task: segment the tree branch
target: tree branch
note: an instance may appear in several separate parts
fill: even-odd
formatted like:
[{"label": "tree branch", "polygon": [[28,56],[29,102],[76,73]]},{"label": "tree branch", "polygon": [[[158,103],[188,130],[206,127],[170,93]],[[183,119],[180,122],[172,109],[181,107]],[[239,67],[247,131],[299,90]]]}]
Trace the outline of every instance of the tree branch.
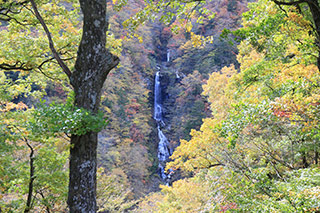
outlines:
[{"label": "tree branch", "polygon": [[286,6],[297,5],[302,3],[306,3],[310,2],[307,0],[303,0],[295,1],[287,2],[275,0],[272,1],[278,5],[288,5]]},{"label": "tree branch", "polygon": [[207,169],[219,166],[226,166],[224,164],[220,163],[215,163],[217,164],[212,164],[206,167]]},{"label": "tree branch", "polygon": [[184,0],[180,2],[186,3],[199,2],[205,3],[207,1],[205,0]]},{"label": "tree branch", "polygon": [[273,0],[274,3],[278,5],[285,5],[290,6],[295,5],[295,6],[300,4],[302,3],[306,3],[311,4],[315,6],[320,13],[320,9],[319,5],[315,4],[316,3],[310,0],[301,0],[289,2],[280,1],[276,0]]},{"label": "tree branch", "polygon": [[19,9],[15,11],[14,9],[16,9],[15,7],[21,7],[19,6],[24,7],[28,2],[29,1],[25,1],[21,2],[11,2],[11,3],[7,5],[3,3],[0,6],[0,20],[2,20],[6,21],[6,19],[4,19],[1,17],[2,15],[8,17],[6,18],[10,18],[9,13],[15,14],[19,14],[20,13],[22,9],[20,8]]},{"label": "tree branch", "polygon": [[35,171],[34,162],[34,151],[33,147],[29,144],[27,139],[24,136],[24,139],[26,143],[30,150],[30,157],[29,155],[30,161],[30,175],[29,173],[30,178],[28,194],[26,206],[24,213],[25,211],[25,213],[30,211],[32,207],[31,203],[32,199],[33,187],[33,183],[35,179],[34,169]]},{"label": "tree branch", "polygon": [[70,78],[71,74],[71,72],[70,70],[60,57],[54,46],[54,44],[52,38],[52,37],[48,28],[39,12],[37,8],[37,6],[34,1],[35,0],[30,0],[33,9],[35,13],[35,15],[41,24],[47,36],[49,43],[49,45],[54,57],[57,61],[60,66],[65,74]]},{"label": "tree branch", "polygon": [[35,174],[34,156],[34,149],[31,145],[28,140],[23,134],[20,128],[14,125],[13,126],[14,128],[18,130],[21,134],[21,136],[26,144],[30,150],[30,154],[29,157],[30,161],[29,163],[30,167],[29,182],[28,193],[26,205],[24,212],[25,213],[31,212],[30,211],[33,205],[32,204],[33,190],[34,186],[33,183],[36,177]]},{"label": "tree branch", "polygon": [[9,70],[17,70],[30,71],[34,68],[23,66],[26,64],[24,63],[23,63],[19,61],[14,64],[13,65],[5,63],[0,64],[0,69],[11,71]]}]

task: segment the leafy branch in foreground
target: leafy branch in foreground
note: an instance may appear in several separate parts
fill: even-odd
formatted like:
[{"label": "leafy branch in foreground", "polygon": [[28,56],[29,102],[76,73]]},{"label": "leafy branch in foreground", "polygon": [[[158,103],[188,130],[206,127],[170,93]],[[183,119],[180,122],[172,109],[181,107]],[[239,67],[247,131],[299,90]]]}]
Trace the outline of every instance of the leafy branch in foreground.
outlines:
[{"label": "leafy branch in foreground", "polygon": [[41,134],[44,132],[51,134],[59,133],[63,132],[67,134],[83,135],[90,131],[94,132],[98,132],[105,128],[108,123],[104,117],[103,112],[98,112],[97,114],[93,114],[89,111],[83,108],[79,108],[75,107],[69,100],[66,104],[60,104],[52,103],[48,106],[43,102],[40,103],[37,109],[34,110],[33,114],[33,118],[30,122],[30,126],[32,130],[35,134]]}]

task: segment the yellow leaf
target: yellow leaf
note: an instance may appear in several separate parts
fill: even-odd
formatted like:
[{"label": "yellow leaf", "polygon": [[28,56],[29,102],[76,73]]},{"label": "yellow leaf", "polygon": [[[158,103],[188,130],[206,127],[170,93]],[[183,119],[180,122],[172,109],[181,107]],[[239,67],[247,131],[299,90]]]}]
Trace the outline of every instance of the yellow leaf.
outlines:
[{"label": "yellow leaf", "polygon": [[186,25],[186,31],[189,32],[191,31],[193,26],[192,25],[192,24],[188,22]]}]

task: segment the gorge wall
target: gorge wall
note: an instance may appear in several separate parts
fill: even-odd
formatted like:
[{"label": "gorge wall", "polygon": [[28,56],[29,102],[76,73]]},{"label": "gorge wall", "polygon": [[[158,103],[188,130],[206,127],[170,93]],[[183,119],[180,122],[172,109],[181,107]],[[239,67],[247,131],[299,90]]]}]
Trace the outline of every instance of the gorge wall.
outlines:
[{"label": "gorge wall", "polygon": [[[235,45],[230,45],[228,41],[218,38],[223,28],[233,29],[237,28],[240,15],[245,9],[246,1],[224,1],[220,0],[208,4],[208,9],[217,12],[215,19],[194,26],[193,32],[204,36],[213,35],[214,39],[213,43],[201,48],[195,48],[189,40],[190,34],[183,32],[176,35],[171,32],[170,26],[165,26],[159,23],[148,24],[139,28],[137,33],[144,38],[141,44],[137,39],[123,40],[121,66],[112,72],[107,80],[102,101],[102,107],[110,121],[107,129],[100,134],[99,155],[99,166],[105,168],[105,172],[110,175],[114,175],[123,181],[125,187],[131,189],[131,198],[138,198],[152,191],[157,191],[163,180],[159,171],[158,148],[159,137],[157,123],[153,118],[154,110],[154,99],[155,75],[160,69],[162,116],[162,120],[166,125],[160,128],[169,143],[169,148],[171,152],[178,146],[181,139],[190,139],[190,129],[198,129],[202,123],[202,119],[210,115],[207,103],[202,95],[202,86],[206,81],[209,74],[218,70],[222,67],[234,63],[237,68],[236,56],[237,50]],[[110,23],[111,29],[118,38],[125,37],[125,32],[119,26],[130,15],[123,11],[110,13]],[[170,181],[180,178],[181,174],[176,173]],[[142,7],[137,2],[135,7]]]}]

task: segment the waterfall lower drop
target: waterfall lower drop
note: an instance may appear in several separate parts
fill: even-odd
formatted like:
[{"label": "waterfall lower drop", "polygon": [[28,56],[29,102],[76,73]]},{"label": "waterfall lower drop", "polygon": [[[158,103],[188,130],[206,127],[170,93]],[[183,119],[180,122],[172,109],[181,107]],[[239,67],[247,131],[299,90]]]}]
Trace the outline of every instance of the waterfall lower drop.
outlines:
[{"label": "waterfall lower drop", "polygon": [[167,62],[170,62],[170,50],[168,48],[167,53]]},{"label": "waterfall lower drop", "polygon": [[159,140],[158,149],[158,155],[159,165],[160,175],[163,181],[168,185],[169,185],[170,174],[166,174],[165,169],[165,164],[168,159],[169,159],[170,155],[170,150],[169,145],[170,145],[166,137],[163,133],[161,129],[161,124],[164,125],[164,123],[162,115],[161,94],[160,76],[160,72],[157,72],[155,78],[154,99],[154,118],[157,122],[158,136]]}]

